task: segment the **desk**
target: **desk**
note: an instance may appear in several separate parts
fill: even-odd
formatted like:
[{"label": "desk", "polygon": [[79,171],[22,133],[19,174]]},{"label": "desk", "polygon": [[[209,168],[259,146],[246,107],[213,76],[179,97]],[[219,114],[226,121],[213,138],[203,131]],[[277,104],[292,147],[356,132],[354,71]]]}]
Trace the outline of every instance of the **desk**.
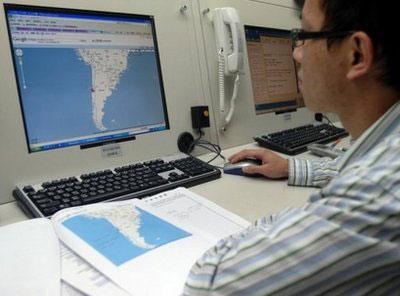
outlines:
[{"label": "desk", "polygon": [[[198,185],[190,188],[190,190],[210,200],[249,221],[253,221],[258,218],[269,214],[278,212],[287,206],[296,207],[303,205],[306,201],[311,193],[317,189],[288,186],[286,181],[279,181],[245,177],[230,175],[224,175],[219,179]],[[28,219],[16,202],[10,202],[0,206],[0,226]],[[227,157],[243,149],[258,148],[260,147],[254,143],[239,146],[221,151]],[[200,157],[204,160],[210,159],[210,155],[204,155]],[[223,165],[222,159],[213,163],[216,165]],[[306,153],[300,157],[309,158],[314,157]]]}]

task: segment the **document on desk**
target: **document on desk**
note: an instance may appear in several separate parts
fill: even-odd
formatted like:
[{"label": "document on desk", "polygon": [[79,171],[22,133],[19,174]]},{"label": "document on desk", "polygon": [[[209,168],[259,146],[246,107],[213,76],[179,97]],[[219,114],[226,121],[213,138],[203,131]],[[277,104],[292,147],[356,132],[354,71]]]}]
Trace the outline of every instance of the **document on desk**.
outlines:
[{"label": "document on desk", "polygon": [[87,296],[81,292],[73,287],[69,285],[69,284],[64,281],[61,281],[61,296]]},{"label": "document on desk", "polygon": [[213,237],[217,240],[238,232],[250,226],[251,223],[201,196],[185,188],[177,188],[177,189],[158,194],[144,199],[145,202],[155,209],[156,209],[169,217],[172,217],[186,224],[189,224],[200,229]]},{"label": "document on desk", "polygon": [[140,200],[132,200],[99,204],[67,209],[59,212],[52,217],[54,227],[59,237],[69,248],[62,246],[62,277],[65,282],[87,295],[179,295],[182,291],[188,272],[197,259],[220,239],[242,230],[251,224],[247,221],[183,187]]},{"label": "document on desk", "polygon": [[[129,296],[130,294],[125,291],[81,258],[62,243],[60,243],[61,263],[61,276],[62,280],[75,289],[81,291],[82,295],[99,296],[107,296],[111,295],[116,296]],[[71,291],[71,288],[66,288],[66,290]]]},{"label": "document on desk", "polygon": [[0,252],[1,256],[0,271],[0,293],[3,295],[60,295],[60,270],[59,241],[53,229],[52,224],[48,219],[42,218],[38,218],[0,227]]},{"label": "document on desk", "polygon": [[60,211],[52,217],[54,228],[60,239],[79,256],[123,289],[132,295],[177,295],[181,293],[187,274],[197,258],[215,243],[214,237],[192,226],[181,222],[153,208],[141,200],[133,200],[104,203],[72,208]]}]

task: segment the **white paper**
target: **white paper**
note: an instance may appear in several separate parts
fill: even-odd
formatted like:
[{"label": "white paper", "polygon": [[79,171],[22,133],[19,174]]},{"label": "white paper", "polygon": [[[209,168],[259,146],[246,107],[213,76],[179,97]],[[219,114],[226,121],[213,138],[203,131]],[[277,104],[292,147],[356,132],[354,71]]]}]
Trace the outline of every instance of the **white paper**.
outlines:
[{"label": "white paper", "polygon": [[252,224],[251,223],[214,203],[196,194],[185,188],[180,188],[169,191],[144,199],[145,202],[158,211],[169,217],[175,218],[183,224],[193,226],[200,229],[210,235],[214,236],[216,240],[218,240],[241,231]]},{"label": "white paper", "polygon": [[61,276],[64,281],[73,287],[87,295],[104,296],[126,296],[130,295],[102,274],[73,252],[62,243],[60,244],[61,250]]},{"label": "white paper", "polygon": [[85,294],[84,294],[78,290],[71,286],[67,283],[63,281],[61,281],[61,296],[85,296]]},{"label": "white paper", "polygon": [[[183,225],[172,218],[168,218],[165,214],[158,212],[140,200],[130,200],[121,202],[98,204],[82,207],[73,208],[56,213],[52,218],[55,229],[62,241],[90,264],[125,290],[133,295],[177,295],[181,293],[189,270],[199,256],[214,244],[214,238],[189,225]],[[148,212],[147,217],[158,217],[154,220],[160,221],[182,232],[190,235],[160,246],[132,259],[126,260],[119,264],[112,261],[121,254],[105,254],[104,251],[115,251],[112,246],[120,243],[121,235],[137,241],[133,245],[144,243],[133,228],[141,226],[135,223],[141,223],[138,219],[132,218],[132,209]],[[88,228],[81,229],[81,224],[92,223],[105,223],[107,227],[112,224],[117,231],[100,232],[96,233],[96,229],[87,235],[95,235],[94,242],[82,237],[80,231],[86,232]],[[78,221],[75,225],[76,229],[71,230],[71,224],[67,228],[67,223],[74,223]],[[153,227],[148,233],[158,230]],[[121,250],[122,256],[127,255]],[[96,247],[100,246],[98,251]]]},{"label": "white paper", "polygon": [[44,218],[25,221],[1,227],[0,230],[0,254],[1,258],[0,269],[0,293],[3,295],[23,296],[28,295],[46,295],[53,296],[60,295],[60,268],[59,243],[50,221]]}]

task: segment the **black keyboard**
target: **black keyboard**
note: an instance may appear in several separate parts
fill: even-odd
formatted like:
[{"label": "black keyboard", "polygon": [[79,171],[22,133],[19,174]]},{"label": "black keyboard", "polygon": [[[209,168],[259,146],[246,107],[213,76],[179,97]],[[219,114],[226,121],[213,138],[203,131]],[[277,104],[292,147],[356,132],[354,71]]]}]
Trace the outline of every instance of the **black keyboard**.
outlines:
[{"label": "black keyboard", "polygon": [[140,163],[136,163],[110,169],[45,182],[33,185],[22,184],[13,191],[13,195],[23,210],[29,215],[36,217],[49,217],[59,210],[70,207],[106,201],[112,201],[144,197],[181,186],[188,187],[216,179],[221,176],[220,170],[196,158],[182,154],[169,156]]},{"label": "black keyboard", "polygon": [[293,155],[301,153],[307,150],[307,146],[312,143],[327,143],[349,135],[345,129],[336,127],[325,123],[322,124],[302,126],[256,137],[254,139],[259,145],[269,149],[289,155]]}]

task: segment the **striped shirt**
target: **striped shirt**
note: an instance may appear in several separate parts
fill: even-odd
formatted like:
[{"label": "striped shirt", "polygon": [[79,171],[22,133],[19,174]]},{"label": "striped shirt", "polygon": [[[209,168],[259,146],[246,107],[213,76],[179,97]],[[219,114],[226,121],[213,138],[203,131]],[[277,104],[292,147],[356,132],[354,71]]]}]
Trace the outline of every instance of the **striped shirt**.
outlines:
[{"label": "striped shirt", "polygon": [[192,268],[183,291],[184,295],[365,295],[400,295],[400,104],[397,103],[360,137],[342,157],[336,161],[337,175],[318,192],[312,195],[308,203],[301,208],[290,208],[278,214],[258,220],[251,227],[240,233],[222,240],[200,258]]},{"label": "striped shirt", "polygon": [[334,177],[338,175],[338,162],[342,156],[340,156],[332,160],[329,158],[312,160],[293,158],[289,159],[289,173],[288,184],[295,186],[320,187],[324,186]]}]

